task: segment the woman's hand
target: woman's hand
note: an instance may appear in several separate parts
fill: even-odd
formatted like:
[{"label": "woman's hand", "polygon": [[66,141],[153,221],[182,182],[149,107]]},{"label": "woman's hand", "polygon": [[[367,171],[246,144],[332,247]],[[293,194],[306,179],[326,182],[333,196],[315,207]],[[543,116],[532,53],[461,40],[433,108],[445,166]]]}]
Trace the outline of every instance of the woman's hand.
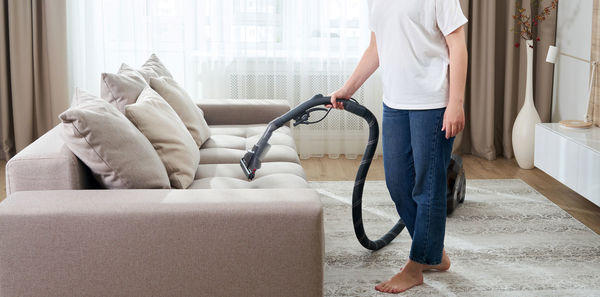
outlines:
[{"label": "woman's hand", "polygon": [[447,107],[444,115],[442,131],[446,131],[446,138],[448,139],[455,136],[463,130],[465,125],[465,118],[463,104],[455,103],[451,101]]},{"label": "woman's hand", "polygon": [[338,109],[343,110],[343,104],[340,102],[335,101],[338,99],[349,99],[352,97],[353,93],[350,91],[345,86],[341,88],[334,92],[329,95],[331,98],[331,104],[327,104],[326,107],[328,108],[333,107]]}]

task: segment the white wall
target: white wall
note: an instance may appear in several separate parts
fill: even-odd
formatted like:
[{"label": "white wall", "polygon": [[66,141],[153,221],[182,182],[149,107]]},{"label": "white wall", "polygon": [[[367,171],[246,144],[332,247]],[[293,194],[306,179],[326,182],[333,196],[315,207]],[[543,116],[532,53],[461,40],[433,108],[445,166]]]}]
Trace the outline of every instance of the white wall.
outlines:
[{"label": "white wall", "polygon": [[[588,84],[590,72],[590,67],[588,63],[580,61],[564,56],[560,56],[555,68],[552,121],[556,122],[567,119],[572,119],[583,120],[586,113],[589,101],[587,97],[588,93]],[[593,0],[569,0],[565,1],[559,1],[559,6],[557,18],[557,39],[556,43],[561,52],[589,60],[591,52],[592,18],[593,6]]]}]

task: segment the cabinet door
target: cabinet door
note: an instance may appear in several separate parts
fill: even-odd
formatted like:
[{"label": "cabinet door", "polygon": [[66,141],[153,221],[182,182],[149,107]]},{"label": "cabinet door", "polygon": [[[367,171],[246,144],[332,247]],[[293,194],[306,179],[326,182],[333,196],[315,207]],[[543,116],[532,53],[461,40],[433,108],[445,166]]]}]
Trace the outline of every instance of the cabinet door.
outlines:
[{"label": "cabinet door", "polygon": [[577,144],[553,131],[542,126],[538,125],[535,132],[535,166],[546,173],[575,191],[578,184],[579,169],[578,171],[579,149]]},{"label": "cabinet door", "polygon": [[579,173],[578,182],[576,190],[578,193],[594,203],[600,206],[600,153],[592,150],[584,146],[579,146],[580,151],[577,166]]}]

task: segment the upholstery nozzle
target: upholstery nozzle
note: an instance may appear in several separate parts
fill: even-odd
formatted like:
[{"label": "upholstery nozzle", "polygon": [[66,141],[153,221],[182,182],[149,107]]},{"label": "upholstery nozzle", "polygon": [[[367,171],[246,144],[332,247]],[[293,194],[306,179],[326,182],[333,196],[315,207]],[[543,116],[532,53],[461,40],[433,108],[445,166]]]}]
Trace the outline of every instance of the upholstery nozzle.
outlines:
[{"label": "upholstery nozzle", "polygon": [[256,168],[250,168],[250,161],[255,158],[254,157],[254,152],[250,151],[249,151],[241,158],[240,163],[240,165],[244,173],[250,181],[254,178],[255,174]]},{"label": "upholstery nozzle", "polygon": [[243,156],[240,161],[240,165],[242,168],[244,173],[250,181],[255,177],[256,170],[260,169],[262,160],[270,148],[270,145],[267,143],[261,146],[256,145]]}]

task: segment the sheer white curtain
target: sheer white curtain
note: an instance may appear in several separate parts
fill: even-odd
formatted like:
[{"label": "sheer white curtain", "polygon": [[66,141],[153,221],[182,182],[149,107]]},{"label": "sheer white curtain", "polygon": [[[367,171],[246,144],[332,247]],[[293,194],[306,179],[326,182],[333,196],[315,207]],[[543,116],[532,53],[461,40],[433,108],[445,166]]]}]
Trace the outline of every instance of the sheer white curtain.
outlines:
[{"label": "sheer white curtain", "polygon": [[[135,66],[142,64],[152,52],[156,53],[197,101],[207,98],[264,99],[285,99],[294,106],[318,93],[326,94],[339,88],[350,75],[368,44],[370,35],[367,25],[367,0],[128,0],[68,0],[69,53],[72,85],[99,93],[100,72],[115,72],[122,62]],[[308,126],[301,125],[293,129],[300,157],[328,155],[334,157],[344,154],[351,159],[363,151],[369,126],[361,119],[349,113],[335,110],[321,123]],[[381,118],[381,83],[376,75],[355,94],[355,98]]]}]

